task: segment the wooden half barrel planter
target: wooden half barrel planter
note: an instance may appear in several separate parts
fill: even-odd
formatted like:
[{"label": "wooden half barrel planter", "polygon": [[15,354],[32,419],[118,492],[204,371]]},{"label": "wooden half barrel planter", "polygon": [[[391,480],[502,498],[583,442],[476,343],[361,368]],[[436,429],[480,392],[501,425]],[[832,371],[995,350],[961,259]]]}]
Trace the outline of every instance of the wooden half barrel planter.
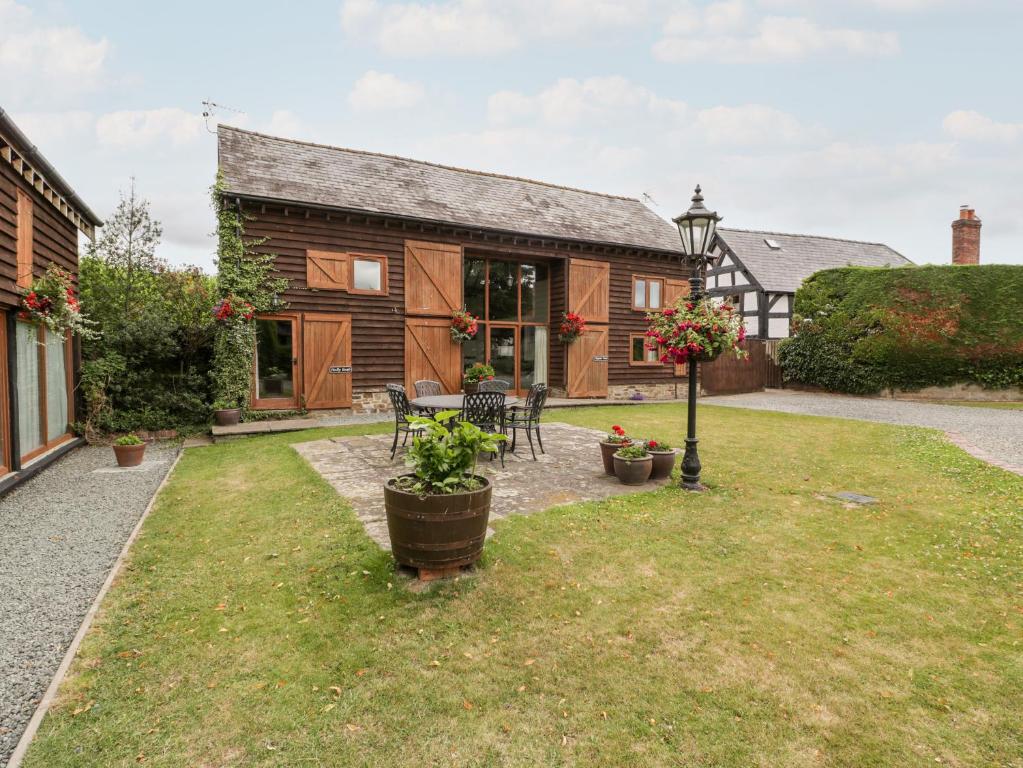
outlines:
[{"label": "wooden half barrel planter", "polygon": [[400,489],[395,485],[401,478],[393,478],[385,483],[384,491],[387,522],[393,556],[398,563],[419,570],[421,579],[430,575],[447,575],[462,567],[476,563],[482,554],[488,525],[493,485],[487,478],[475,475],[481,485],[478,489],[459,493],[421,496]]},{"label": "wooden half barrel planter", "polygon": [[214,411],[215,424],[218,426],[231,426],[239,424],[241,415],[241,408],[232,408],[230,409],[218,409]]}]

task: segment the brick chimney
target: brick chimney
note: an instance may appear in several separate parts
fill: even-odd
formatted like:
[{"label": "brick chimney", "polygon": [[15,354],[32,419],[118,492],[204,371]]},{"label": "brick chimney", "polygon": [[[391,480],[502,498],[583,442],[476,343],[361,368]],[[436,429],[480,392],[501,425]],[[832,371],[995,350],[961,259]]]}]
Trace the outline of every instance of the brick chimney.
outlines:
[{"label": "brick chimney", "polygon": [[952,223],[953,243],[952,263],[956,265],[979,265],[980,253],[980,240],[981,220],[977,217],[974,209],[965,205],[960,208],[959,218]]}]

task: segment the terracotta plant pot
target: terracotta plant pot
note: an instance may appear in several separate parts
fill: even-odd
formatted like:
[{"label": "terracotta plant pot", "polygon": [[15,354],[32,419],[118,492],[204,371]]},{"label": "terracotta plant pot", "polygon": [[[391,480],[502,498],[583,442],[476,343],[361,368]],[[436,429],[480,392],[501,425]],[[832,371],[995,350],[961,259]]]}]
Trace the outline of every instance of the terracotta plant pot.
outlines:
[{"label": "terracotta plant pot", "polygon": [[677,455],[676,451],[673,449],[669,451],[649,451],[652,458],[652,470],[650,476],[650,480],[657,480],[669,477],[674,468]]},{"label": "terracotta plant pot", "polygon": [[613,459],[614,455],[625,443],[614,443],[602,441],[599,443],[601,451],[601,456],[605,473],[610,475],[614,475],[615,471]]},{"label": "terracotta plant pot", "polygon": [[146,444],[143,443],[138,445],[114,445],[113,448],[117,462],[119,467],[132,467],[139,466],[143,460]]},{"label": "terracotta plant pot", "polygon": [[434,495],[423,497],[398,489],[394,485],[398,478],[390,479],[384,486],[385,506],[392,553],[398,563],[419,569],[440,570],[473,564],[479,559],[483,551],[491,504],[492,484],[485,477],[475,476],[482,485],[478,490],[454,494]]},{"label": "terracotta plant pot", "polygon": [[466,394],[471,394],[478,393],[479,389],[479,382],[472,383],[468,382],[463,382],[463,392]]},{"label": "terracotta plant pot", "polygon": [[218,409],[214,411],[215,423],[218,426],[229,426],[236,425],[240,422],[241,412],[241,408],[234,408],[230,409]]},{"label": "terracotta plant pot", "polygon": [[645,483],[650,477],[653,464],[653,457],[649,456],[639,459],[624,459],[615,454],[613,458],[615,474],[624,485],[639,485]]}]

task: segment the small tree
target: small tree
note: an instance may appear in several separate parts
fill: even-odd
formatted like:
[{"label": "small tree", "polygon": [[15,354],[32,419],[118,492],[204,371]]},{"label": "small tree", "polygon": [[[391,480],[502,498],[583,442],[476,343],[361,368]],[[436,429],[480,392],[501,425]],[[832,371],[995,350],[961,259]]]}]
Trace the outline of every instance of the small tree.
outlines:
[{"label": "small tree", "polygon": [[[256,313],[278,308],[274,300],[288,288],[288,280],[275,274],[275,255],[256,250],[267,242],[267,238],[245,238],[243,228],[244,216],[225,199],[223,177],[219,174],[211,190],[213,207],[217,217],[217,239],[218,296],[223,300],[249,302]],[[246,407],[249,403],[251,375],[255,352],[256,336],[254,323],[249,320],[235,318],[218,324],[214,343],[213,384],[214,393],[220,407]]]}]

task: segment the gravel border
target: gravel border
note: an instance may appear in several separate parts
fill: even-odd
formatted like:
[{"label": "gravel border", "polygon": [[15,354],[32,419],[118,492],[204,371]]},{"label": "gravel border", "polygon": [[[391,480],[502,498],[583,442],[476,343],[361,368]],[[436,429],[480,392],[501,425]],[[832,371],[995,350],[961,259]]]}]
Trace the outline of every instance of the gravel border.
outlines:
[{"label": "gravel border", "polygon": [[6,763],[38,705],[129,535],[169,470],[179,449],[175,446],[152,445],[147,449],[145,465],[135,470],[116,470],[110,447],[80,447],[0,500],[0,683],[0,764]]},{"label": "gravel border", "polygon": [[726,396],[713,396],[701,398],[703,404],[842,418],[932,428],[945,432],[952,441],[976,457],[1012,472],[1023,475],[1023,410],[1000,409],[924,403],[920,402],[779,390],[769,390],[764,392]]}]

